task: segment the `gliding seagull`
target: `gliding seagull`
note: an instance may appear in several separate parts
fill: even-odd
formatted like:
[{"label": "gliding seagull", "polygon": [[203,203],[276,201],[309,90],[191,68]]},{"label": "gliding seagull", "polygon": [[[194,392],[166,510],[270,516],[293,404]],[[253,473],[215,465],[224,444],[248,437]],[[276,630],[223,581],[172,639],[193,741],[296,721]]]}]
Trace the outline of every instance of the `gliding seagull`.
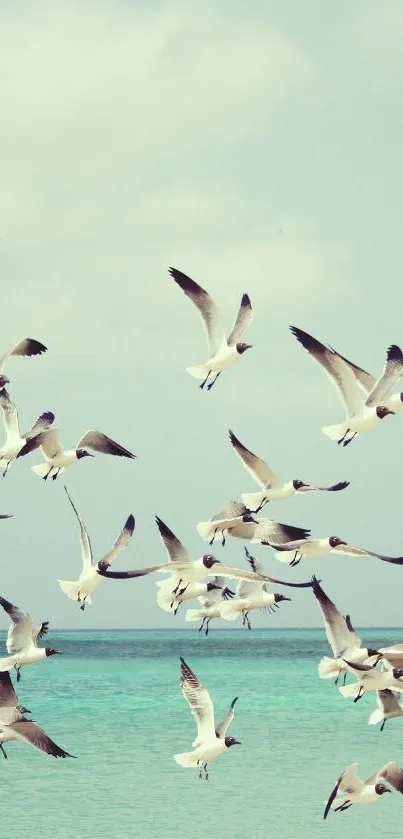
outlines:
[{"label": "gliding seagull", "polygon": [[28,431],[21,435],[19,427],[19,422],[17,410],[15,405],[11,400],[9,393],[4,387],[0,391],[0,403],[3,413],[3,421],[6,433],[6,442],[0,450],[0,467],[4,467],[3,476],[6,475],[12,461],[16,458],[23,448],[26,455],[30,450],[30,441],[34,441],[35,437],[50,427],[54,421],[55,417],[53,413],[48,411],[40,415],[34,424]]},{"label": "gliding seagull", "polygon": [[0,387],[3,387],[9,383],[9,379],[3,375],[4,368],[6,363],[11,356],[29,357],[42,354],[47,351],[47,347],[37,340],[29,338],[25,338],[18,343],[0,359]]},{"label": "gliding seagull", "polygon": [[321,343],[307,333],[300,329],[292,326],[291,331],[304,348],[321,364],[339,390],[346,407],[347,413],[346,419],[343,423],[322,428],[323,432],[332,439],[345,446],[360,432],[376,427],[384,417],[395,412],[385,405],[385,400],[403,373],[403,355],[401,349],[395,345],[388,347],[383,373],[373,387],[369,394],[364,394],[358,383],[357,377],[349,363],[335,351]]},{"label": "gliding seagull", "polygon": [[20,668],[25,665],[37,663],[55,654],[62,655],[61,651],[48,647],[38,647],[38,643],[48,632],[49,622],[42,622],[38,627],[34,628],[32,618],[26,613],[0,596],[0,604],[11,619],[11,626],[9,627],[6,645],[10,657],[0,659],[0,671],[6,671],[15,666],[18,682],[20,678]]},{"label": "gliding seagull", "polygon": [[38,435],[24,446],[16,457],[20,457],[36,448],[41,448],[46,460],[44,463],[30,467],[33,471],[45,480],[51,476],[54,481],[60,472],[64,472],[66,468],[86,456],[95,456],[86,450],[89,448],[96,452],[134,459],[136,456],[101,432],[95,431],[88,431],[81,438],[74,449],[65,450],[59,440],[57,429],[52,429]]},{"label": "gliding seagull", "polygon": [[80,608],[83,612],[86,605],[92,603],[91,595],[98,588],[102,581],[102,577],[97,573],[97,569],[101,567],[107,570],[112,562],[128,544],[132,536],[135,525],[134,516],[130,514],[121,532],[117,538],[111,550],[104,558],[94,565],[91,544],[87,530],[65,486],[64,487],[68,498],[78,521],[80,529],[80,540],[83,566],[81,574],[78,580],[73,582],[61,580],[57,581],[63,592],[71,599],[81,604]]},{"label": "gliding seagull", "polygon": [[263,543],[270,540],[287,543],[297,539],[304,539],[311,534],[309,530],[280,523],[267,519],[254,519],[250,510],[244,504],[232,501],[225,505],[208,522],[199,522],[196,526],[198,532],[202,539],[212,545],[216,540],[221,539],[222,545],[225,545],[227,535],[257,543]]},{"label": "gliding seagull", "polygon": [[[253,582],[243,580],[238,583],[235,594],[237,596],[232,600],[227,602],[221,603],[220,610],[222,618],[229,621],[236,620],[241,613],[243,617],[243,626],[246,626],[250,631],[251,625],[249,618],[249,612],[253,610],[275,611],[274,607],[278,608],[278,604],[283,601],[290,601],[290,599],[280,594],[268,591],[267,584],[259,581]],[[245,546],[246,557],[255,575],[262,575],[263,571],[263,566],[261,562],[251,555]]]},{"label": "gliding seagull", "polygon": [[224,754],[227,749],[240,742],[233,737],[225,736],[234,715],[234,705],[238,697],[232,701],[228,715],[216,729],[214,718],[214,708],[209,694],[181,656],[181,675],[180,684],[183,695],[189,705],[196,720],[197,728],[197,736],[192,745],[195,751],[185,753],[175,754],[174,759],[180,765],[186,768],[199,768],[199,778],[202,779],[202,769],[204,769],[205,781],[209,780],[207,769],[208,763]]},{"label": "gliding seagull", "polygon": [[246,469],[258,485],[262,487],[262,492],[241,494],[241,499],[248,509],[257,514],[267,502],[286,499],[294,495],[314,491],[327,491],[334,492],[342,490],[349,486],[349,482],[344,481],[325,487],[316,486],[308,484],[299,479],[294,479],[284,483],[271,469],[266,463],[244,446],[230,429],[229,434],[231,442]]},{"label": "gliding seagull", "polygon": [[403,556],[399,557],[391,557],[367,550],[362,548],[351,546],[339,537],[335,536],[331,536],[320,539],[308,540],[310,539],[301,539],[284,544],[271,542],[273,541],[266,539],[262,543],[276,549],[275,557],[281,562],[290,564],[290,566],[294,566],[298,564],[304,556],[315,557],[321,556],[331,553],[353,556],[371,556],[393,564],[403,564]]},{"label": "gliding seagull", "polygon": [[231,332],[226,339],[221,311],[207,292],[185,274],[174,268],[170,268],[169,272],[174,280],[200,311],[206,330],[210,357],[208,361],[200,365],[187,368],[187,372],[194,377],[203,380],[200,389],[204,388],[211,374],[215,374],[215,378],[207,385],[208,391],[212,388],[221,373],[238,363],[241,355],[252,346],[240,341],[245,330],[249,325],[252,319],[252,309],[249,297],[246,293],[242,298],[241,305]]},{"label": "gliding seagull", "polygon": [[326,819],[330,809],[341,812],[347,809],[353,804],[369,804],[378,800],[382,794],[395,790],[403,794],[403,771],[395,762],[389,762],[371,776],[364,782],[358,777],[358,763],[351,764],[340,776],[327,802],[323,818]]},{"label": "gliding seagull", "polygon": [[390,689],[377,690],[377,702],[378,708],[373,711],[369,717],[368,724],[373,725],[382,722],[380,729],[380,731],[383,731],[387,719],[398,717],[403,715],[403,705],[400,699],[401,695],[398,691],[394,691]]},{"label": "gliding seagull", "polygon": [[7,742],[15,741],[26,742],[44,752],[56,758],[75,757],[59,747],[33,720],[27,719],[24,715],[31,712],[23,706],[18,704],[18,699],[8,672],[0,672],[0,749],[6,759],[7,757],[3,744]]}]

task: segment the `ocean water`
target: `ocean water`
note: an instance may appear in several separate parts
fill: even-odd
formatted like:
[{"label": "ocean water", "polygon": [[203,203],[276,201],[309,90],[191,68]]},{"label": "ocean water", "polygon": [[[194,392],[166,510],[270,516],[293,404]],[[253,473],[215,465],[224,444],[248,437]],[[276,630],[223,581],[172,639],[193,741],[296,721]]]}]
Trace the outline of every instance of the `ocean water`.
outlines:
[{"label": "ocean water", "polygon": [[[390,759],[403,766],[403,718],[389,721],[382,732],[366,723],[376,698],[367,696],[357,705],[341,696],[332,682],[319,681],[316,670],[318,659],[329,651],[323,630],[273,630],[265,631],[212,631],[208,638],[189,631],[54,632],[49,641],[65,653],[40,665],[23,668],[18,697],[55,741],[78,759],[57,760],[23,744],[7,743],[8,761],[0,757],[3,795],[2,822],[4,835],[39,836],[43,839],[109,839],[113,836],[119,839],[184,839],[210,836],[219,839],[254,839],[275,835],[285,839],[326,836],[332,839],[345,829],[349,835],[401,837],[402,797],[398,794],[386,796],[370,807],[354,807],[323,822],[323,805],[342,769],[357,760],[364,779]],[[237,695],[236,716],[229,732],[243,742],[210,766],[210,783],[200,781],[196,771],[181,768],[173,761],[173,753],[190,750],[196,725],[179,688],[179,658],[182,654],[211,693],[218,721],[225,715],[229,702]],[[375,629],[360,632],[370,645],[383,645],[403,640],[399,630]]]}]

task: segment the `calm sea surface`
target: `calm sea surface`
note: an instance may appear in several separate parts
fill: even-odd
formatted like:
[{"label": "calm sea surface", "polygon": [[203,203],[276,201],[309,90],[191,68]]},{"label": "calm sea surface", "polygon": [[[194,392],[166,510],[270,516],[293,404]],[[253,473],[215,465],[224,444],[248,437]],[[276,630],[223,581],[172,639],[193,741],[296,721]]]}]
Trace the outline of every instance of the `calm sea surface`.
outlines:
[{"label": "calm sea surface", "polygon": [[[403,766],[403,718],[389,721],[382,732],[366,723],[376,700],[370,695],[356,705],[340,696],[332,682],[319,681],[316,670],[318,659],[329,651],[323,630],[275,631],[212,631],[208,639],[193,632],[52,632],[49,643],[64,650],[64,655],[23,669],[18,698],[57,743],[78,757],[59,761],[22,744],[6,744],[9,760],[0,759],[4,807],[1,816],[3,836],[19,835],[47,839],[125,839],[130,836],[139,839],[200,839],[211,835],[217,839],[255,839],[261,837],[338,837],[343,829],[346,836],[402,837],[403,797],[397,794],[386,796],[369,808],[356,807],[322,821],[323,804],[343,768],[359,760],[363,779],[390,759]],[[179,689],[179,655],[183,655],[212,694],[218,720],[225,715],[229,702],[237,695],[236,716],[230,731],[243,745],[234,747],[210,767],[211,783],[199,781],[196,771],[183,769],[174,763],[173,753],[190,750],[196,726]],[[403,630],[363,630],[360,635],[374,646],[403,640]]]}]

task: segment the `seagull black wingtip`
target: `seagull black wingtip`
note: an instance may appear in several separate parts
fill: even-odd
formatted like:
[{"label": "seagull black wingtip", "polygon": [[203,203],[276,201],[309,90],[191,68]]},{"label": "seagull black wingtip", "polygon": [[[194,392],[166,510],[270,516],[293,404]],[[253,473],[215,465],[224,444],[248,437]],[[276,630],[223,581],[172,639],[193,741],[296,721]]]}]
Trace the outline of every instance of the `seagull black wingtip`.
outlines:
[{"label": "seagull black wingtip", "polygon": [[403,354],[401,349],[398,345],[394,345],[389,346],[387,352],[387,361],[392,361],[399,362],[403,364]]}]

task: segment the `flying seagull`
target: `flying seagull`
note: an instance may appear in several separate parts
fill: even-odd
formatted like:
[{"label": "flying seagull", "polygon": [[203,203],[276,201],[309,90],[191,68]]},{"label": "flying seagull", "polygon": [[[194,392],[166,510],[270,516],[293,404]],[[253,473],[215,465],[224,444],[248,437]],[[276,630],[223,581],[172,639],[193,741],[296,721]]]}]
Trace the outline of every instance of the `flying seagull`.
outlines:
[{"label": "flying seagull", "polygon": [[[238,583],[235,594],[237,595],[233,600],[226,602],[222,602],[220,608],[221,617],[229,622],[237,619],[242,613],[243,619],[243,626],[246,626],[250,631],[251,627],[249,616],[249,612],[253,610],[274,611],[280,602],[285,601],[290,601],[290,599],[280,594],[268,591],[267,583],[246,581],[244,580]],[[255,575],[263,575],[263,567],[262,563],[249,553],[248,549],[245,546],[245,552],[247,560]]]},{"label": "flying seagull", "polygon": [[339,687],[340,693],[345,697],[354,697],[354,703],[358,702],[368,691],[376,691],[389,688],[394,690],[403,691],[403,669],[396,668],[380,671],[376,669],[376,664],[369,665],[344,659],[346,665],[349,672],[356,676],[357,682]]},{"label": "flying seagull", "polygon": [[34,628],[32,618],[26,613],[0,596],[0,604],[12,620],[8,632],[6,647],[10,657],[0,659],[0,671],[8,671],[14,666],[17,672],[17,681],[20,681],[20,668],[25,665],[37,663],[53,655],[62,655],[61,651],[48,647],[39,647],[38,642],[47,634],[49,625],[47,621]]},{"label": "flying seagull", "polygon": [[230,736],[226,736],[226,731],[233,718],[234,705],[238,697],[235,698],[231,704],[229,713],[223,722],[216,727],[214,716],[214,708],[209,694],[181,656],[181,673],[180,684],[183,695],[189,705],[196,720],[197,728],[197,736],[192,745],[193,751],[174,755],[175,762],[186,768],[197,768],[199,772],[199,779],[203,777],[202,770],[204,770],[204,777],[208,782],[209,778],[207,770],[208,763],[224,754],[227,749],[241,742]]},{"label": "flying seagull", "polygon": [[[251,322],[252,318],[252,306],[248,295],[244,294],[241,301],[241,305],[231,332],[227,338],[225,333],[222,315],[219,308],[207,292],[185,274],[174,268],[170,268],[169,272],[174,280],[199,310],[207,333],[209,360],[203,364],[187,368],[187,372],[194,377],[203,380],[199,388],[203,389],[206,384],[208,391],[212,388],[221,373],[238,363],[241,355],[252,346],[240,340],[244,332]],[[214,378],[207,384],[209,378],[212,374],[216,374]]]},{"label": "flying seagull", "polygon": [[316,577],[312,577],[312,590],[323,615],[325,626],[326,635],[333,653],[333,659],[326,656],[322,658],[318,666],[318,675],[323,679],[335,678],[335,684],[337,684],[341,673],[347,674],[347,666],[343,658],[364,663],[368,658],[379,655],[378,651],[372,648],[363,648],[360,639],[354,629],[349,615],[343,616],[324,591]]},{"label": "flying seagull", "polygon": [[397,345],[392,345],[388,348],[383,373],[374,385],[371,391],[366,395],[362,390],[350,364],[334,350],[322,344],[307,333],[297,327],[291,326],[291,331],[304,348],[321,364],[338,389],[346,407],[346,419],[343,423],[322,428],[323,432],[332,439],[345,446],[359,433],[376,427],[386,416],[395,412],[385,405],[385,400],[403,373],[403,355],[401,350]]},{"label": "flying seagull", "polygon": [[59,440],[57,429],[51,429],[38,435],[23,447],[16,457],[20,457],[40,446],[47,462],[31,467],[34,472],[45,480],[51,476],[54,481],[60,472],[64,472],[66,468],[86,456],[95,456],[86,450],[91,449],[95,452],[134,459],[135,455],[99,431],[87,431],[78,442],[75,448],[68,450],[64,449]]},{"label": "flying seagull", "polygon": [[280,523],[267,519],[255,519],[251,513],[250,509],[240,502],[232,501],[225,505],[214,515],[210,521],[197,523],[197,531],[203,540],[208,541],[210,545],[220,539],[224,547],[227,535],[247,540],[256,543],[271,540],[281,543],[288,542],[298,539],[304,539],[311,534],[309,530]]},{"label": "flying seagull", "polygon": [[334,788],[331,793],[326,805],[323,817],[325,820],[330,810],[342,812],[347,809],[353,804],[369,804],[376,801],[385,793],[395,791],[403,793],[403,770],[395,762],[389,762],[371,776],[364,782],[358,777],[358,763],[351,764],[340,776]]},{"label": "flying seagull", "polygon": [[56,758],[75,757],[56,744],[34,721],[26,718],[25,714],[32,713],[23,706],[18,704],[18,699],[8,672],[0,672],[0,749],[6,759],[7,757],[3,743],[14,741],[25,742]]},{"label": "flying seagull", "polygon": [[12,461],[16,458],[23,448],[28,455],[30,449],[29,445],[31,441],[34,441],[36,436],[49,428],[54,421],[55,417],[53,413],[49,411],[45,412],[39,416],[34,424],[25,434],[20,434],[18,413],[15,405],[12,401],[8,392],[4,387],[0,391],[0,403],[3,413],[3,421],[6,433],[6,442],[0,450],[0,465],[3,469],[3,476],[6,475]]},{"label": "flying seagull", "polygon": [[134,517],[130,514],[121,532],[117,538],[110,552],[101,560],[93,565],[93,555],[88,532],[65,486],[66,493],[78,521],[80,529],[80,541],[83,567],[79,579],[75,581],[58,580],[58,584],[64,593],[71,599],[80,603],[80,608],[83,612],[86,605],[92,603],[91,595],[98,588],[102,581],[102,577],[97,573],[97,569],[101,567],[107,571],[112,562],[128,545],[133,533],[135,525]]},{"label": "flying seagull", "polygon": [[8,360],[12,356],[17,356],[28,357],[43,354],[47,349],[47,347],[37,340],[29,338],[25,338],[18,343],[0,359],[0,387],[3,387],[9,383],[9,379],[3,374],[4,368]]},{"label": "flying seagull", "polygon": [[185,618],[186,622],[192,622],[201,621],[198,631],[204,630],[206,636],[208,636],[210,623],[213,618],[221,618],[221,605],[235,596],[235,594],[225,583],[225,578],[218,576],[214,578],[215,582],[207,594],[197,597],[202,607],[197,609],[188,609]]},{"label": "flying seagull", "polygon": [[378,707],[372,712],[367,723],[373,725],[381,722],[380,731],[383,731],[387,719],[398,717],[403,715],[403,705],[400,700],[401,696],[400,692],[389,689],[377,690],[377,703]]},{"label": "flying seagull", "polygon": [[392,557],[384,555],[361,548],[348,545],[344,540],[337,536],[332,536],[319,539],[300,539],[283,544],[273,542],[267,539],[262,543],[276,549],[275,557],[281,562],[290,564],[290,566],[294,566],[298,564],[304,556],[315,557],[321,556],[331,553],[352,556],[371,556],[390,563],[399,565],[403,564],[403,557]]},{"label": "flying seagull", "polygon": [[349,486],[349,482],[345,481],[325,487],[312,485],[299,479],[294,479],[284,482],[278,477],[266,463],[243,445],[230,429],[229,436],[235,450],[249,474],[262,489],[260,492],[242,494],[241,498],[246,507],[257,514],[267,502],[286,499],[294,495],[315,491],[325,491],[334,492],[342,490]]}]

